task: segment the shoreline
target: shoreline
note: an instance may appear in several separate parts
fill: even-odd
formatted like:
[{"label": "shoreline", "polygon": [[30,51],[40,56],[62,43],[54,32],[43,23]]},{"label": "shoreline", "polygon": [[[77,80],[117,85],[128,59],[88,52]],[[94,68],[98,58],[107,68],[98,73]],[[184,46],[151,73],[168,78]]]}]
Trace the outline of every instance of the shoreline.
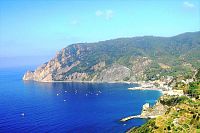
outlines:
[{"label": "shoreline", "polygon": [[122,81],[43,81],[29,80],[25,80],[21,79],[26,82],[26,81],[30,81],[42,83],[74,83],[72,82],[77,83],[121,83],[132,84],[136,84],[140,85],[140,83],[136,82]]},{"label": "shoreline", "polygon": [[145,91],[146,90],[157,91],[161,92],[163,95],[163,90],[159,88],[146,88],[138,87],[134,87],[132,88],[128,88],[128,90],[135,91],[133,90],[138,90]]},{"label": "shoreline", "polygon": [[145,81],[132,82],[128,81],[43,81],[29,80],[25,80],[21,79],[25,82],[31,82],[46,83],[104,83],[113,84],[117,83],[126,84],[135,84],[139,85],[131,88],[128,88],[128,90],[133,90],[131,91],[138,90],[144,91],[147,90],[158,91],[162,93],[163,95],[163,90],[159,88],[153,87],[149,87],[147,88],[143,87],[149,84],[148,81],[146,84]]},{"label": "shoreline", "polygon": [[158,91],[161,92],[163,95],[164,90],[162,88],[158,87],[157,87],[153,84],[151,82],[147,82],[141,81],[136,84],[140,85],[137,87],[132,87],[127,89],[129,90],[133,90],[131,91],[138,90],[143,90],[141,91],[148,90]]}]

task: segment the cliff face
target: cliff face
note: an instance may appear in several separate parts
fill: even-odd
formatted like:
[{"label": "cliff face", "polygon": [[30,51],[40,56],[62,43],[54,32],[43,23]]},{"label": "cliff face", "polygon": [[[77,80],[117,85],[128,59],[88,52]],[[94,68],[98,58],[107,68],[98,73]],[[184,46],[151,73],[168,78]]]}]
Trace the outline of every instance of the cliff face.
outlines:
[{"label": "cliff face", "polygon": [[129,78],[131,75],[131,70],[128,68],[124,66],[120,65],[114,65],[112,66],[107,69],[105,69],[102,71],[97,79],[97,81],[109,82],[116,81],[122,81],[126,79],[124,78]]},{"label": "cliff face", "polygon": [[[85,43],[73,44],[63,49],[56,54],[54,58],[40,66],[34,71],[27,71],[24,76],[22,80],[33,80],[42,82],[61,81],[97,81],[102,82],[125,81],[134,81],[155,78],[157,75],[159,73],[163,75],[176,72],[176,73],[184,71],[185,69],[189,70],[192,69],[191,67],[200,64],[200,58],[198,54],[194,55],[190,53],[198,53],[200,50],[200,31],[195,33],[189,33],[169,38],[155,37],[146,37],[124,38],[117,39],[105,41],[94,43]],[[190,67],[185,66],[184,63],[190,64]],[[165,64],[167,68],[159,64]],[[192,60],[195,59],[195,62]]]},{"label": "cliff face", "polygon": [[67,48],[62,49],[61,51],[57,53],[55,57],[48,62],[44,64],[39,67],[34,71],[33,72],[29,71],[24,75],[23,80],[32,80],[44,82],[57,81],[72,80],[76,80],[80,81],[83,79],[88,77],[88,74],[86,73],[75,72],[71,74],[66,76],[70,70],[74,68],[78,65],[80,64],[79,58],[81,57],[81,54],[86,54],[84,53],[88,50],[83,47],[78,46],[80,45],[74,45],[73,47]]},{"label": "cliff face", "polygon": [[[82,65],[80,60],[76,60],[72,61],[73,59],[71,58],[80,58],[78,54],[72,55],[74,56],[61,54],[59,53],[64,53],[64,49],[56,55],[53,59],[39,67],[34,71],[27,71],[24,76],[22,80],[31,80],[43,82],[60,81],[90,81],[105,82],[126,81],[136,81],[136,78],[143,75],[143,72],[147,67],[150,63],[151,62],[146,60],[148,59],[142,59],[142,60],[138,62],[134,62],[130,68],[126,66],[118,64],[113,64],[109,65],[104,62],[106,61],[101,61],[98,63],[86,69],[88,69],[89,70],[81,71],[78,69],[83,66],[80,65]],[[142,57],[138,57],[139,61]]]},{"label": "cliff face", "polygon": [[[107,57],[103,58],[104,55],[97,57],[89,57],[88,54],[94,53],[93,48],[93,47],[80,44],[76,44],[63,49],[59,52],[57,53],[55,57],[48,62],[44,64],[39,67],[34,71],[27,71],[24,76],[22,80],[31,80],[43,82],[62,81],[91,81],[104,82],[127,81],[136,81],[137,77],[142,77],[144,71],[151,62],[151,60],[146,57],[143,57],[139,56],[134,58],[134,60],[130,60],[130,62],[131,66],[122,65],[118,63],[113,62],[109,63]],[[92,58],[97,58],[96,60]]]}]

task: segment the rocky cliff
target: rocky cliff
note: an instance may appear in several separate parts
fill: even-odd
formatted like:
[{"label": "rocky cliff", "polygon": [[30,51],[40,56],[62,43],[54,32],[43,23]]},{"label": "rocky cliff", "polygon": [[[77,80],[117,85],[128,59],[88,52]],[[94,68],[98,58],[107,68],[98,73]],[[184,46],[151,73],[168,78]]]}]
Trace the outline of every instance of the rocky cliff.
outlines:
[{"label": "rocky cliff", "polygon": [[[45,63],[33,71],[27,71],[24,76],[22,80],[31,80],[43,82],[62,81],[94,81],[103,82],[126,81],[135,81],[149,79],[155,79],[159,77],[157,76],[173,73],[179,74],[183,72],[186,73],[185,70],[189,72],[193,70],[192,68],[200,65],[200,59],[199,55],[200,47],[200,32],[196,32],[194,33],[187,33],[183,34],[173,37],[165,38],[167,37],[156,37],[150,36],[140,37],[126,38],[122,38],[94,43],[84,43],[72,44],[58,52],[51,60]],[[186,63],[189,64],[190,67],[187,67],[188,65],[182,65]]]}]

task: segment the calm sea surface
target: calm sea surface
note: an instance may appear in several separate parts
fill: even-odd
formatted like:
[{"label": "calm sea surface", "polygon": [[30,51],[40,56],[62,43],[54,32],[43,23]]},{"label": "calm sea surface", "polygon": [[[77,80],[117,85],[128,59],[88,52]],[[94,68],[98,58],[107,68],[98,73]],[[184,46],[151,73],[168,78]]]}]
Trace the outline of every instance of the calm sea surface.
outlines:
[{"label": "calm sea surface", "polygon": [[0,132],[11,133],[22,133],[31,132],[35,133],[54,132],[63,133],[61,132],[78,133],[91,133],[95,132],[104,133],[113,133],[123,132],[134,126],[139,126],[147,121],[140,119],[136,119],[120,124],[119,119],[131,115],[136,115],[140,113],[144,103],[149,102],[153,105],[161,94],[157,91],[133,91],[126,89],[129,87],[138,86],[134,84],[126,84],[90,83],[49,83],[27,82],[22,81],[22,76],[26,70],[21,68],[16,68],[14,69],[0,69]]}]

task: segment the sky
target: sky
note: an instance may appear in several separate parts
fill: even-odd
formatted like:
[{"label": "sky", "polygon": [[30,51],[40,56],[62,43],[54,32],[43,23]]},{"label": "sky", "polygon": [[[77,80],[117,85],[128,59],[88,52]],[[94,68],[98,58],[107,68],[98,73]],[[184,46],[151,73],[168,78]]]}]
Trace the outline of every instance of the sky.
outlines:
[{"label": "sky", "polygon": [[41,64],[52,58],[56,52],[70,44],[81,42],[99,42],[97,41],[112,39],[120,37],[129,37],[150,35],[159,36],[173,36],[182,33],[200,31],[200,0],[120,0],[0,0],[0,67],[32,66]]}]

